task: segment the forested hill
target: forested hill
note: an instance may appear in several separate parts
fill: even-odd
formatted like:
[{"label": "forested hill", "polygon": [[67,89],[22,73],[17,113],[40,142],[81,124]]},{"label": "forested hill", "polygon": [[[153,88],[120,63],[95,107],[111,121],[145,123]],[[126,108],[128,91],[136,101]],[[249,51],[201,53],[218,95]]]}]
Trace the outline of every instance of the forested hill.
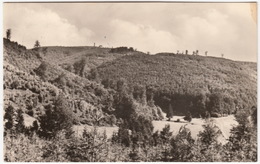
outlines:
[{"label": "forested hill", "polygon": [[[5,66],[10,64],[21,71],[34,76],[40,77],[38,84],[42,81],[49,83],[60,89],[73,100],[84,97],[85,101],[94,105],[103,104],[103,111],[107,110],[108,99],[114,108],[117,109],[114,114],[119,115],[121,108],[115,106],[116,102],[112,98],[116,99],[116,94],[111,94],[110,90],[120,92],[120,83],[124,86],[128,84],[128,95],[132,95],[137,102],[148,103],[151,107],[155,105],[160,107],[168,114],[169,108],[173,108],[174,113],[180,115],[189,112],[194,116],[203,115],[207,111],[213,115],[230,114],[242,109],[249,109],[253,106],[256,106],[257,92],[257,67],[256,63],[234,61],[222,58],[208,57],[193,55],[182,55],[178,54],[162,53],[154,55],[148,55],[126,47],[111,48],[91,47],[41,47],[36,49],[28,50],[21,45],[4,40],[4,52]],[[6,74],[9,70],[6,68],[5,79],[5,87],[16,89],[24,86],[17,83],[22,81],[13,77],[15,73]],[[105,94],[100,95],[99,91],[104,91]],[[27,78],[26,83],[31,82]],[[26,86],[25,88],[33,89]]]},{"label": "forested hill", "polygon": [[155,103],[161,106],[164,111],[167,111],[170,102],[171,103],[175,112],[180,113],[189,111],[195,114],[198,114],[206,110],[212,113],[221,113],[229,114],[233,112],[237,109],[241,109],[250,108],[254,105],[256,105],[257,93],[257,63],[234,61],[222,58],[208,57],[189,55],[185,55],[164,53],[153,55],[137,55],[125,56],[109,62],[105,63],[96,68],[99,76],[103,83],[107,83],[110,79],[117,80],[123,77],[130,85],[145,85],[149,91],[153,92]]},{"label": "forested hill", "polygon": [[[157,120],[162,118],[161,109],[153,104],[149,106],[133,99],[131,95],[121,93],[119,90],[120,86],[114,89],[108,89],[96,81],[87,79],[86,77],[92,77],[88,72],[86,68],[92,63],[92,67],[106,61],[112,60],[119,56],[123,56],[129,52],[109,55],[105,48],[73,47],[45,47],[35,48],[30,50],[16,42],[4,38],[4,63],[3,67],[4,73],[4,109],[17,111],[21,109],[21,113],[32,119],[40,120],[40,117],[45,116],[46,111],[51,110],[61,102],[61,109],[68,113],[69,117],[73,119],[73,124],[83,124],[105,126],[111,126],[118,125],[119,120],[122,118],[126,119],[130,118],[130,114],[126,114],[126,112],[131,113],[144,114],[148,117]],[[69,70],[63,69],[65,67],[62,63],[63,59],[69,59],[64,62],[73,68]],[[101,57],[103,53],[107,54]],[[87,58],[81,58],[82,56]]]}]

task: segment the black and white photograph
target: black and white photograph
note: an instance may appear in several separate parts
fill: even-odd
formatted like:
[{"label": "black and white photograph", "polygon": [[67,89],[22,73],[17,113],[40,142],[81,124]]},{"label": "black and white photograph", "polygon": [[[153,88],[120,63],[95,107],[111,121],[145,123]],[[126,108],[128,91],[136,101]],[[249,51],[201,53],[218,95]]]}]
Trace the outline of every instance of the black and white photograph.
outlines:
[{"label": "black and white photograph", "polygon": [[206,162],[258,162],[257,105],[257,94],[258,26],[257,1],[232,2],[150,1],[29,1],[3,1],[2,6],[3,11],[2,30],[2,80],[1,88],[2,99],[0,104],[2,112],[2,162],[8,162]]}]

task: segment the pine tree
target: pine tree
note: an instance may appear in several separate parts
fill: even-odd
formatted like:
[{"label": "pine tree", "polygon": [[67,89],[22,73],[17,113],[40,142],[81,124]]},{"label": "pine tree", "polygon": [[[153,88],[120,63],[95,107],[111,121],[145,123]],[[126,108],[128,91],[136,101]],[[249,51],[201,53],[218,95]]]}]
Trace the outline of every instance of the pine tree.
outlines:
[{"label": "pine tree", "polygon": [[163,145],[162,150],[163,148],[162,155],[162,159],[163,161],[167,161],[169,160],[170,150],[170,140],[172,136],[172,132],[170,132],[170,125],[168,124],[167,123],[160,133],[160,138],[162,142],[162,147]]},{"label": "pine tree", "polygon": [[15,114],[13,106],[9,105],[5,110],[4,120],[5,122],[5,132],[9,130],[11,130],[12,132],[14,125],[14,116]]},{"label": "pine tree", "polygon": [[168,111],[166,116],[168,119],[168,121],[171,121],[171,119],[173,116],[173,109],[171,104],[169,104],[169,106]]},{"label": "pine tree", "polygon": [[17,112],[17,115],[16,120],[17,124],[15,126],[16,132],[19,133],[24,133],[25,131],[24,119],[23,114],[23,112],[20,108]]},{"label": "pine tree", "polygon": [[6,33],[6,37],[9,41],[11,38],[11,29],[7,29]]},{"label": "pine tree", "polygon": [[184,126],[183,126],[179,129],[179,133],[171,140],[171,154],[173,157],[173,161],[178,161],[183,162],[188,161],[193,157],[192,150],[193,146],[194,148],[195,141],[192,137],[191,135],[191,131],[187,128]]},{"label": "pine tree", "polygon": [[199,133],[198,136],[198,148],[194,153],[195,159],[196,159],[202,162],[211,162],[224,160],[222,158],[221,160],[222,146],[220,142],[219,144],[218,137],[223,134],[222,133],[218,127],[213,123],[213,120],[207,120],[206,124],[202,126],[204,130]]},{"label": "pine tree", "polygon": [[191,122],[192,118],[192,116],[190,112],[188,112],[184,118],[184,120],[189,121],[187,122]]},{"label": "pine tree", "polygon": [[251,108],[252,112],[251,117],[254,124],[255,125],[257,125],[257,107],[254,106]]},{"label": "pine tree", "polygon": [[208,149],[210,146],[218,144],[218,140],[217,139],[222,133],[218,127],[213,123],[213,120],[208,120],[204,126],[203,124],[203,128],[204,130],[199,133],[198,136],[201,143],[204,148],[205,146],[205,149]]},{"label": "pine tree", "polygon": [[229,160],[242,161],[257,161],[257,131],[256,127],[252,121],[250,119],[250,112],[245,111],[241,111],[236,114],[236,119],[239,124],[231,129],[231,134],[229,138],[229,141],[227,145],[228,155]]},{"label": "pine tree", "polygon": [[163,143],[165,144],[165,143],[169,142],[172,135],[172,132],[170,132],[170,125],[168,124],[167,123],[160,133],[160,138],[161,138]]},{"label": "pine tree", "polygon": [[32,122],[34,123],[33,124],[31,130],[32,131],[33,131],[37,132],[39,128],[39,126],[37,120],[36,120]]},{"label": "pine tree", "polygon": [[39,48],[40,47],[40,43],[37,39],[34,45],[34,48]]}]

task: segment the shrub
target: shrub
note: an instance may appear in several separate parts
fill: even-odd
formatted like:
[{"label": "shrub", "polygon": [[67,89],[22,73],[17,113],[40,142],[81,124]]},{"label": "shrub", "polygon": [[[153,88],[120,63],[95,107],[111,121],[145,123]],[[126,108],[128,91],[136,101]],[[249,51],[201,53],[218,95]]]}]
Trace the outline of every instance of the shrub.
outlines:
[{"label": "shrub", "polygon": [[17,80],[16,80],[12,82],[10,86],[12,90],[13,89],[17,89],[20,85],[20,82]]},{"label": "shrub", "polygon": [[115,115],[112,114],[112,116],[111,114],[109,120],[110,118],[110,125],[112,126],[116,124],[117,120],[115,116]]},{"label": "shrub", "polygon": [[34,115],[34,111],[32,109],[28,109],[27,113],[28,115],[33,117]]},{"label": "shrub", "polygon": [[215,117],[216,118],[221,117],[221,115],[215,112],[211,112],[210,116],[211,114],[211,117]]},{"label": "shrub", "polygon": [[129,48],[127,47],[119,47],[115,48],[112,48],[110,51],[110,53],[123,53],[132,52],[135,50],[131,47]]},{"label": "shrub", "polygon": [[59,85],[57,86],[65,86],[67,82],[65,73],[63,73],[57,77],[54,81],[55,82]]},{"label": "shrub", "polygon": [[80,58],[82,59],[74,63],[73,68],[74,66],[75,74],[76,74],[82,77],[84,77],[84,70],[87,62],[87,58],[86,57],[82,57],[84,58]]},{"label": "shrub", "polygon": [[38,68],[34,70],[37,75],[44,79],[45,79],[47,75],[48,63],[45,61],[43,61]]},{"label": "shrub", "polygon": [[45,145],[47,141],[45,141],[34,135],[31,137],[29,137],[23,134],[19,134],[14,137],[8,133],[4,138],[4,161],[9,162],[43,162],[44,160],[42,156],[43,152],[42,146],[44,146]]}]

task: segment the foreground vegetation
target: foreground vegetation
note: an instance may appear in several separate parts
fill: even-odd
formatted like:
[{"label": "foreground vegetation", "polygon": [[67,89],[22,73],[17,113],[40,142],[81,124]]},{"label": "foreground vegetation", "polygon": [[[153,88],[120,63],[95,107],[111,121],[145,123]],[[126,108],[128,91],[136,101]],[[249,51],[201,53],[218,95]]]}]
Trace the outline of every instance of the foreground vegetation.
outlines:
[{"label": "foreground vegetation", "polygon": [[[5,123],[4,150],[4,155],[5,161],[18,162],[59,162],[57,161],[65,162],[69,161],[92,162],[145,161],[182,161],[180,162],[191,161],[207,162],[220,161],[231,162],[240,161],[257,161],[257,155],[256,120],[246,112],[237,113],[236,118],[239,125],[231,129],[231,135],[226,145],[219,143],[217,139],[221,132],[218,127],[214,124],[210,118],[205,118],[205,124],[202,131],[198,134],[198,137],[195,141],[191,136],[190,130],[184,126],[180,128],[178,134],[173,136],[168,125],[161,131],[152,132],[153,127],[150,121],[133,115],[131,118],[131,130],[128,129],[127,123],[122,123],[119,128],[118,132],[114,133],[112,138],[107,138],[106,133],[101,134],[97,132],[96,127],[93,131],[84,130],[82,136],[78,137],[71,131],[71,119],[64,113],[63,108],[60,108],[59,115],[48,115],[40,121],[41,125],[48,122],[49,126],[44,126],[38,127],[36,122],[32,128],[27,128],[23,126],[22,117],[19,116],[19,112],[11,118],[9,114],[12,109],[8,108],[5,115],[6,125]],[[252,115],[254,116],[256,110],[254,107]],[[17,123],[11,123],[13,117]],[[53,121],[58,119],[58,123]]]}]

